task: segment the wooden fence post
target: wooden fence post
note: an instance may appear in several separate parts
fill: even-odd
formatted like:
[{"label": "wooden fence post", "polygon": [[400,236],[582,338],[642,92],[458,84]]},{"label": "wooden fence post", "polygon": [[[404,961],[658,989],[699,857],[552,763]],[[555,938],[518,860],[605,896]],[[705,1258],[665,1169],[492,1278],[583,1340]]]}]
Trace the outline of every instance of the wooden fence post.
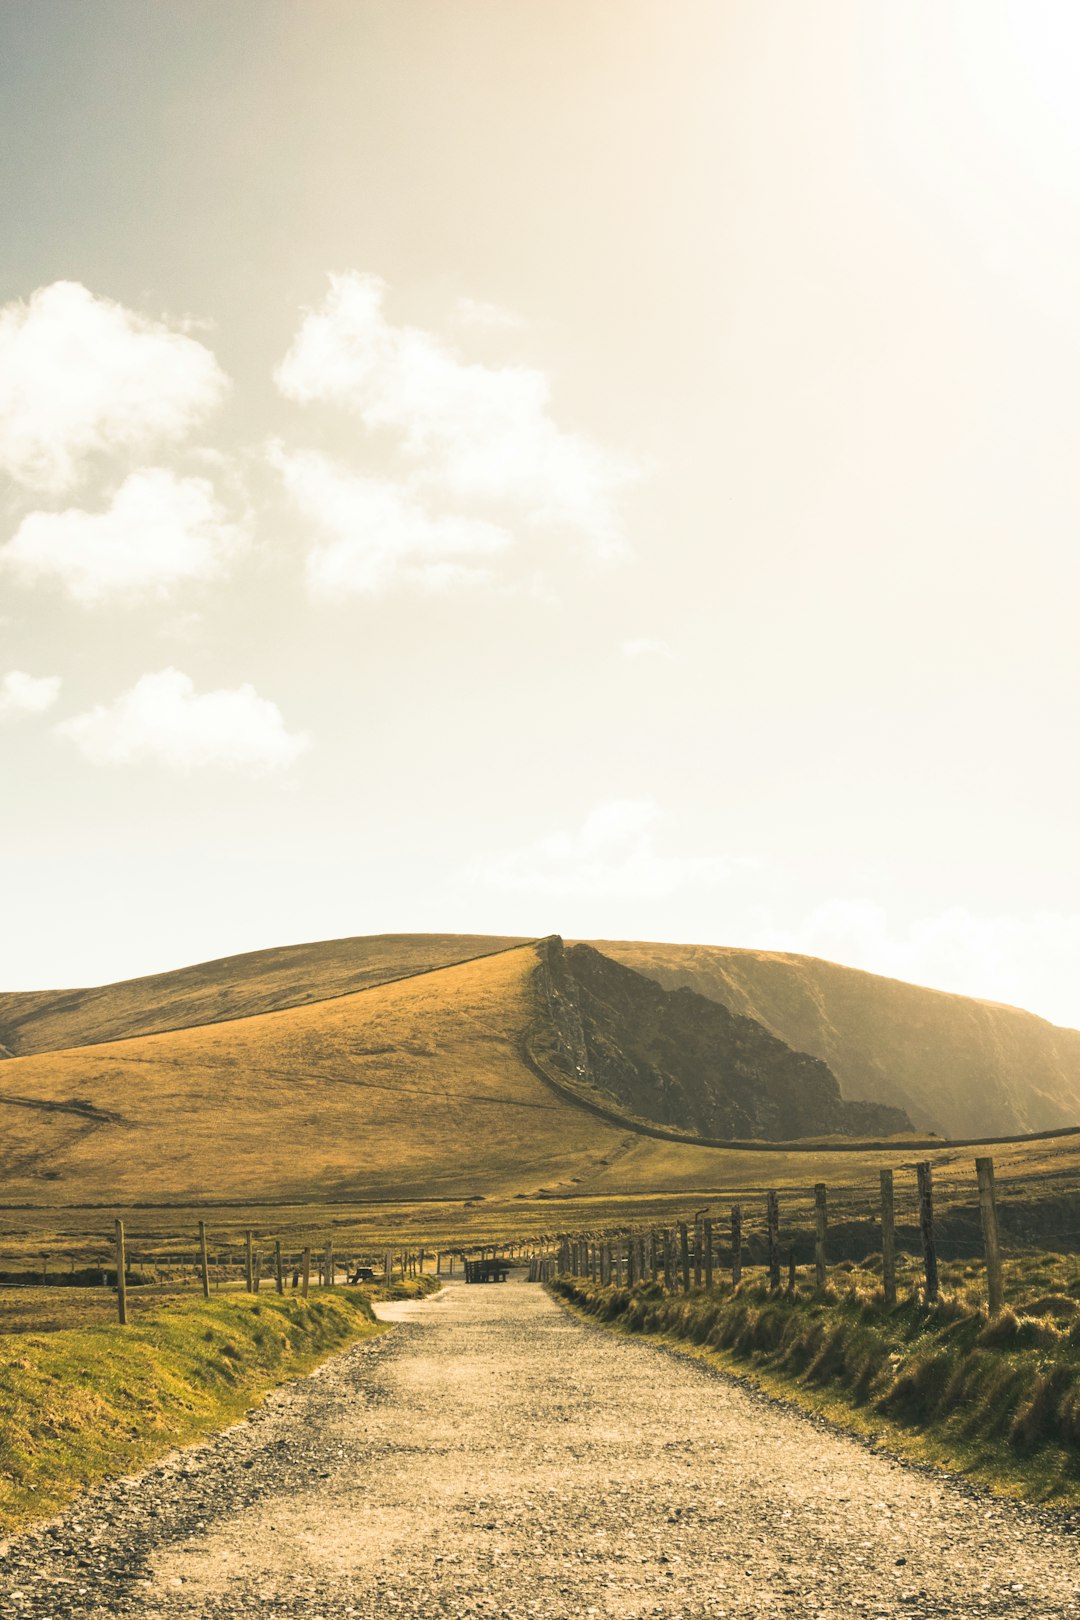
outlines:
[{"label": "wooden fence post", "polygon": [[816,1225],[815,1244],[816,1288],[822,1290],[826,1287],[827,1273],[826,1244],[827,1238],[827,1189],[825,1184],[819,1183],[815,1185],[815,1221]]},{"label": "wooden fence post", "polygon": [[884,1307],[889,1310],[895,1307],[897,1298],[896,1287],[894,1198],[893,1170],[881,1169],[880,1176],[881,1221]]},{"label": "wooden fence post", "polygon": [[927,1303],[936,1302],[939,1297],[939,1284],[933,1210],[932,1175],[930,1161],[920,1161],[917,1165],[917,1174],[920,1209],[920,1225],[924,1258],[925,1280],[924,1296]]},{"label": "wooden fence post", "polygon": [[127,1325],[126,1263],[126,1251],[123,1219],[115,1218],[115,1244],[117,1287],[118,1318],[120,1325]]},{"label": "wooden fence post", "polygon": [[674,1292],[674,1265],[673,1248],[670,1230],[665,1227],[662,1234],[664,1285],[666,1291]]},{"label": "wooden fence post", "polygon": [[702,1229],[700,1218],[695,1217],[694,1228],[694,1287],[701,1288],[703,1280]]},{"label": "wooden fence post", "polygon": [[334,1251],[332,1241],[327,1241],[325,1247],[325,1286],[330,1287],[334,1286]]},{"label": "wooden fence post", "polygon": [[276,1292],[281,1296],[284,1292],[284,1282],[281,1240],[275,1240],[274,1247],[275,1281]]},{"label": "wooden fence post", "polygon": [[198,1224],[199,1237],[200,1273],[203,1298],[210,1299],[209,1274],[206,1229],[205,1221],[200,1220]]},{"label": "wooden fence post", "polygon": [[304,1247],[302,1254],[301,1291],[303,1299],[308,1298],[310,1279],[311,1255],[311,1247]]},{"label": "wooden fence post", "polygon": [[989,1313],[994,1316],[1001,1311],[1003,1304],[1002,1270],[999,1239],[993,1159],[989,1157],[980,1157],[975,1160],[978,1180],[980,1207],[987,1272],[988,1300]]},{"label": "wooden fence post", "polygon": [[254,1292],[253,1261],[253,1253],[252,1244],[253,1238],[252,1231],[248,1230],[246,1234],[245,1245],[245,1271],[246,1291],[250,1293]]},{"label": "wooden fence post", "polygon": [[780,1289],[779,1216],[777,1191],[770,1190],[767,1195],[767,1242],[769,1285],[771,1292]]},{"label": "wooden fence post", "polygon": [[733,1287],[738,1286],[741,1281],[742,1271],[742,1226],[741,1205],[734,1204],[731,1211],[731,1244],[732,1254],[731,1263]]},{"label": "wooden fence post", "polygon": [[680,1222],[678,1226],[679,1242],[679,1252],[682,1288],[684,1292],[689,1292],[691,1284],[688,1230],[685,1222]]},{"label": "wooden fence post", "polygon": [[705,1218],[703,1222],[704,1256],[704,1277],[706,1289],[711,1289],[713,1285],[713,1226],[711,1218]]}]

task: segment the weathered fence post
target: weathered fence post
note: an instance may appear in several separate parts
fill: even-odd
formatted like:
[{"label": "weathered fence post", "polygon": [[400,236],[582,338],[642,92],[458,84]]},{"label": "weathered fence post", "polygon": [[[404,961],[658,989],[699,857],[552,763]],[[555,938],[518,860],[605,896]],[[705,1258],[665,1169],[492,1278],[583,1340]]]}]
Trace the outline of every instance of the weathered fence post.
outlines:
[{"label": "weathered fence post", "polygon": [[881,1222],[884,1306],[887,1310],[895,1307],[897,1298],[896,1287],[894,1198],[893,1170],[883,1168],[880,1172]]},{"label": "weathered fence post", "polygon": [[779,1216],[777,1191],[770,1190],[767,1195],[767,1240],[769,1287],[772,1292],[780,1288]]},{"label": "weathered fence post", "polygon": [[929,1160],[917,1163],[917,1174],[920,1209],[920,1225],[924,1258],[925,1284],[924,1296],[927,1303],[936,1302],[939,1296],[939,1284],[933,1209],[932,1172]]},{"label": "weathered fence post", "polygon": [[304,1247],[302,1253],[301,1288],[302,1298],[307,1299],[309,1291],[311,1259],[311,1247]]},{"label": "weathered fence post", "polygon": [[117,1287],[118,1320],[121,1325],[127,1325],[126,1262],[126,1251],[123,1219],[115,1218],[115,1244]]},{"label": "weathered fence post", "polygon": [[704,1252],[704,1272],[706,1289],[711,1289],[713,1285],[713,1226],[711,1218],[705,1218],[703,1224]]},{"label": "weathered fence post", "polygon": [[198,1224],[199,1238],[200,1273],[202,1292],[204,1299],[210,1299],[209,1274],[206,1229],[205,1221],[200,1220]]},{"label": "weathered fence post", "polygon": [[819,1183],[815,1185],[815,1252],[816,1284],[817,1290],[822,1290],[826,1287],[827,1271],[826,1243],[827,1239],[827,1189],[825,1184]]},{"label": "weathered fence post", "polygon": [[987,1272],[988,1302],[989,1313],[994,1316],[1001,1311],[1003,1303],[1003,1289],[993,1161],[992,1157],[980,1157],[975,1160],[978,1180],[980,1207]]},{"label": "weathered fence post", "polygon": [[680,1222],[678,1226],[680,1267],[683,1292],[689,1292],[691,1284],[688,1230],[685,1222]]},{"label": "weathered fence post", "polygon": [[246,1291],[250,1293],[254,1292],[253,1261],[253,1251],[252,1247],[253,1237],[252,1230],[247,1230],[245,1241],[245,1271]]},{"label": "weathered fence post", "polygon": [[327,1241],[325,1248],[325,1285],[331,1288],[334,1284],[334,1251],[332,1241]]},{"label": "weathered fence post", "polygon": [[281,1296],[284,1292],[284,1280],[281,1241],[275,1239],[274,1248],[275,1282],[276,1292]]},{"label": "weathered fence post", "polygon": [[662,1234],[664,1285],[666,1291],[673,1292],[675,1285],[675,1275],[673,1247],[670,1229],[664,1227]]},{"label": "weathered fence post", "polygon": [[731,1244],[732,1254],[731,1263],[733,1287],[738,1286],[741,1281],[742,1271],[742,1224],[741,1205],[734,1204],[731,1211]]},{"label": "weathered fence post", "polygon": [[695,1217],[694,1228],[694,1287],[701,1288],[703,1280],[702,1229],[700,1217]]}]

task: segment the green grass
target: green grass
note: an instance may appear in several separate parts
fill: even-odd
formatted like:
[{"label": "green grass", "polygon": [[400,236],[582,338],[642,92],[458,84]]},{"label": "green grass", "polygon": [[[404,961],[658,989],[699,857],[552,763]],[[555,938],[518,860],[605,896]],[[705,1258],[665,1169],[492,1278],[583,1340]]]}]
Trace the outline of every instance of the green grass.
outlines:
[{"label": "green grass", "polygon": [[47,1333],[0,1334],[0,1532],[59,1509],[97,1480],[137,1469],[164,1452],[239,1419],[271,1386],[303,1373],[336,1349],[379,1332],[367,1295],[359,1289],[316,1290],[306,1302],[298,1296],[267,1295],[174,1301],[136,1309],[126,1329],[114,1323],[70,1327]]},{"label": "green grass", "polygon": [[834,1268],[827,1290],[817,1293],[802,1278],[794,1293],[770,1293],[763,1280],[668,1297],[657,1284],[602,1288],[583,1280],[560,1278],[554,1290],[573,1307],[623,1331],[652,1335],[733,1371],[904,1456],[967,1474],[1000,1493],[1040,1502],[1080,1505],[1080,1292],[1070,1260],[1041,1254],[1015,1264],[1007,1283],[1015,1304],[991,1320],[978,1302],[982,1281],[974,1266],[946,1266],[941,1302],[926,1307],[915,1290],[904,1290],[895,1309],[886,1312],[874,1266]]}]

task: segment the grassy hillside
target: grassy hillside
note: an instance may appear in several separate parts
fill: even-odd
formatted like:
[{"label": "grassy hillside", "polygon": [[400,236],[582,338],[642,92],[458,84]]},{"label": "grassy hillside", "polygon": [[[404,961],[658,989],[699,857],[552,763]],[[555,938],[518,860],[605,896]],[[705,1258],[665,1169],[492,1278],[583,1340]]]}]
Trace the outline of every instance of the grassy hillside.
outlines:
[{"label": "grassy hillside", "polygon": [[302,1008],[134,1039],[10,1059],[0,1066],[0,1169],[5,1201],[51,1202],[298,1199],[388,1196],[467,1197],[474,1192],[528,1192],[586,1171],[615,1152],[626,1133],[555,1096],[520,1058],[521,1033],[534,1021],[535,947],[526,947]]},{"label": "grassy hillside", "polygon": [[[761,1023],[773,1036],[829,1065],[846,1101],[866,1101],[904,1109],[918,1129],[954,1136],[994,1135],[1054,1128],[1080,1122],[1080,1031],[1061,1029],[1018,1009],[924,989],[811,958],[730,948],[623,942],[595,942],[605,954],[671,988],[687,987]],[[350,994],[407,974],[452,964],[519,942],[490,936],[386,935],[293,946],[247,954],[97,989],[0,994],[0,1051],[26,1055],[252,1016]]]},{"label": "grassy hillside", "polygon": [[[591,1112],[547,1083],[522,1054],[543,1013],[539,946],[530,945],[321,1003],[204,1027],[12,1059],[0,1065],[0,1252],[24,1264],[49,1251],[57,1269],[71,1262],[101,1264],[110,1228],[108,1212],[120,1206],[146,1206],[131,1222],[135,1262],[173,1252],[189,1269],[196,1216],[208,1207],[215,1246],[248,1225],[298,1244],[333,1235],[352,1253],[405,1237],[430,1244],[558,1231],[570,1224],[648,1223],[684,1214],[690,1200],[724,1211],[731,1195],[745,1198],[748,1229],[763,1216],[764,1188],[784,1191],[784,1219],[806,1226],[813,1182],[828,1181],[836,1219],[867,1218],[875,1203],[878,1165],[899,1168],[898,1219],[909,1219],[914,1195],[910,1145],[846,1153],[830,1142],[796,1154],[780,1144],[757,1151],[721,1149],[653,1138]],[[995,1150],[1011,1232],[1050,1239],[1076,1183],[1080,1138]],[[969,1244],[974,1216],[971,1151],[943,1148],[933,1154],[943,1195],[968,1209],[960,1239]]]},{"label": "grassy hillside", "polygon": [[22,1055],[97,1043],[254,1015],[346,994],[411,973],[455,963],[522,942],[518,939],[468,935],[379,935],[288,946],[224,958],[178,970],[89,989],[0,993],[0,1055]]},{"label": "grassy hillside", "polygon": [[596,941],[598,950],[671,988],[685,986],[722,1003],[733,1012],[754,1018],[790,1045],[825,1061],[839,1080],[843,1097],[903,1107],[916,1127],[955,1137],[1037,1131],[1080,1123],[1080,1032],[1057,1027],[1020,1009],[930,990],[808,957],[719,947]]},{"label": "grassy hillside", "polygon": [[110,1323],[40,1334],[0,1334],[0,1534],[61,1507],[98,1479],[134,1470],[173,1448],[237,1419],[272,1385],[304,1372],[334,1350],[380,1331],[363,1292],[336,1288],[306,1302],[296,1296],[175,1301],[143,1314],[124,1329]]}]

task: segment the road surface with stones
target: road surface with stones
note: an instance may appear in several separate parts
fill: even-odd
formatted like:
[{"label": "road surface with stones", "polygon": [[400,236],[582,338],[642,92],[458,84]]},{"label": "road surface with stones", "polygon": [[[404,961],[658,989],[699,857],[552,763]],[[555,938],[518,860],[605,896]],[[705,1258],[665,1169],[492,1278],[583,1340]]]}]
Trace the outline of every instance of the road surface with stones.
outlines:
[{"label": "road surface with stones", "polygon": [[871,1617],[1080,1616],[1080,1535],[1075,1521],[994,1501],[962,1484],[899,1465],[697,1363],[578,1321],[535,1286],[514,1281],[502,1286],[451,1286],[427,1301],[397,1308],[394,1331],[337,1356],[315,1374],[277,1391],[247,1421],[133,1479],[101,1486],[54,1523],[11,1542],[0,1559],[0,1615],[28,1620],[82,1620],[137,1616],[142,1620],[268,1620],[275,1616],[328,1620],[485,1616],[514,1620],[601,1617]]}]

